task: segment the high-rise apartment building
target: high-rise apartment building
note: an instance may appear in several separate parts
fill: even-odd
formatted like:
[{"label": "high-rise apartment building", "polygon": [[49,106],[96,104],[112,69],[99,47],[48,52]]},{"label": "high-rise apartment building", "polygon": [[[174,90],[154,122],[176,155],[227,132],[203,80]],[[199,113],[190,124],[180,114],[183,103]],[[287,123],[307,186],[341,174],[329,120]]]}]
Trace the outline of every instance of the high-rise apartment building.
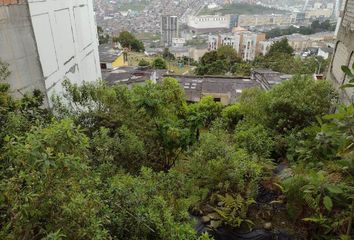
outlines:
[{"label": "high-rise apartment building", "polygon": [[168,47],[172,45],[172,39],[174,38],[178,38],[178,21],[177,16],[163,15],[161,18],[161,41],[164,47]]},{"label": "high-rise apartment building", "polygon": [[7,81],[11,86],[12,93],[18,96],[35,89],[39,89],[45,94],[47,102],[50,106],[50,99],[53,94],[60,94],[62,91],[62,83],[64,79],[68,79],[74,83],[81,83],[84,81],[94,81],[102,77],[99,65],[98,45],[96,25],[94,16],[92,0],[0,0],[0,59],[9,64],[11,74]]}]

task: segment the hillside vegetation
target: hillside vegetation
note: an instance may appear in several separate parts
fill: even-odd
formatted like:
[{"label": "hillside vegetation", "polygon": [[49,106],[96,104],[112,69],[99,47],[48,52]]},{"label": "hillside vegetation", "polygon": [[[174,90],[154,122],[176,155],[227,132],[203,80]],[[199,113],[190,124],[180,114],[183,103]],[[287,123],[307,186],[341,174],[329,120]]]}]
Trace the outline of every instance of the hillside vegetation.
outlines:
[{"label": "hillside vegetation", "polygon": [[[41,107],[43,99],[41,93],[37,91],[20,99],[10,98],[8,85],[0,84],[0,239],[114,239],[207,240],[217,235],[220,227],[234,230],[257,228],[270,221],[274,230],[282,229],[299,239],[350,239],[353,234],[352,226],[354,203],[354,179],[353,148],[354,106],[334,105],[335,93],[328,82],[314,81],[305,77],[296,77],[277,86],[267,93],[257,88],[244,91],[238,103],[225,107],[208,97],[203,98],[199,103],[187,104],[183,90],[175,79],[167,78],[157,85],[149,82],[129,90],[124,86],[109,87],[102,83],[78,85],[64,82],[65,96],[53,99],[54,106],[51,112]],[[202,218],[210,228],[209,234],[197,235],[192,218]]]}]

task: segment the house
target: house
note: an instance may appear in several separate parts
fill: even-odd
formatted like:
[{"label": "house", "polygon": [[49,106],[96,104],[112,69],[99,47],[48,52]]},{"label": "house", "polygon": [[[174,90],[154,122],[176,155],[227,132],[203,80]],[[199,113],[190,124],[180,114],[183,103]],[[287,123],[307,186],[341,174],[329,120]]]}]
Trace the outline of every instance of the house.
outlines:
[{"label": "house", "polygon": [[238,97],[242,94],[243,90],[247,88],[258,87],[262,87],[259,83],[250,79],[251,78],[243,77],[211,76],[180,75],[163,75],[163,77],[171,77],[176,79],[184,89],[186,96],[188,102],[199,102],[203,96],[209,96],[213,97],[214,101],[219,102],[225,105],[231,104],[237,101]]},{"label": "house", "polygon": [[128,56],[126,51],[125,50],[121,50],[117,48],[113,48],[110,44],[103,44],[99,46],[99,53],[101,70],[112,70],[117,68],[122,67],[128,66]]}]

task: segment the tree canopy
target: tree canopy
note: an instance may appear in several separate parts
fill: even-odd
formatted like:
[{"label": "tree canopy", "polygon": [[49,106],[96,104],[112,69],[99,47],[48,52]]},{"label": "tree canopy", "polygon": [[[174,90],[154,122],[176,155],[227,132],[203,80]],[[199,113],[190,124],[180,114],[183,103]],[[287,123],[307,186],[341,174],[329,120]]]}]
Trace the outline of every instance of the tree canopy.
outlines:
[{"label": "tree canopy", "polygon": [[124,31],[120,33],[118,37],[113,37],[113,42],[118,42],[120,43],[122,47],[131,49],[132,51],[141,52],[145,50],[143,42],[139,40],[131,33],[127,31]]},{"label": "tree canopy", "polygon": [[239,58],[235,49],[230,46],[222,46],[215,51],[211,51],[206,53],[200,60],[200,63],[195,70],[196,74],[201,75],[222,75],[226,73],[231,71],[232,67],[235,63],[241,62],[241,59]]}]

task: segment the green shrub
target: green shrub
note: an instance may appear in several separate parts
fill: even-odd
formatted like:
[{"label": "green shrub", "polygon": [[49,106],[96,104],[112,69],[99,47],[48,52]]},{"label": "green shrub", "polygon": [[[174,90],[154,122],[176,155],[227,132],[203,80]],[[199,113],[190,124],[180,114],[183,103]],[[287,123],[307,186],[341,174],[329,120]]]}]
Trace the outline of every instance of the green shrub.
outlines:
[{"label": "green shrub", "polygon": [[269,157],[274,146],[274,142],[268,130],[264,126],[257,124],[246,122],[242,122],[237,125],[235,132],[235,142],[237,147],[244,149],[250,154],[255,154],[259,157],[263,157],[265,158]]}]

